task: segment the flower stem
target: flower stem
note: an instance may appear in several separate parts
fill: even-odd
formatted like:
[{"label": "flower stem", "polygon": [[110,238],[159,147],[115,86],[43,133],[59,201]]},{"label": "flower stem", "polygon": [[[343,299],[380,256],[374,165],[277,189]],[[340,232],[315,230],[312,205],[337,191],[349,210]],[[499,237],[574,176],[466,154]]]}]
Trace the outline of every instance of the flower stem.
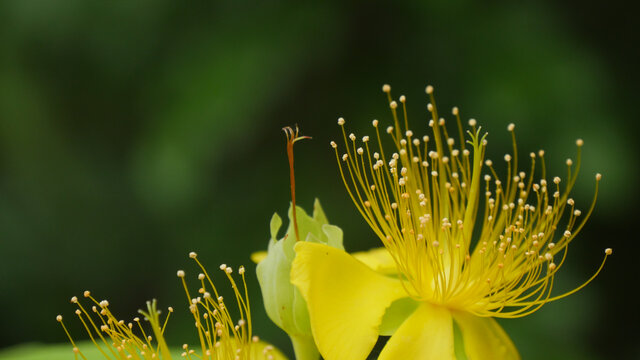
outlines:
[{"label": "flower stem", "polygon": [[290,337],[294,347],[295,359],[300,360],[319,360],[320,356],[319,352],[316,346],[312,337],[303,335],[291,335]]}]

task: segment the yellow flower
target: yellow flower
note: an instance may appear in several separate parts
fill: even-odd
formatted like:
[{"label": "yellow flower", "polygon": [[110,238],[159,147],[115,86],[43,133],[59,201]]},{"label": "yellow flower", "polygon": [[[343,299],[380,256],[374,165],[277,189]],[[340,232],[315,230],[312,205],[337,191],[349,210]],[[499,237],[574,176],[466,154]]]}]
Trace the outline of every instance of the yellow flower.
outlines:
[{"label": "yellow flower", "polygon": [[[491,161],[485,159],[487,137],[473,119],[469,120],[468,139],[464,137],[458,108],[452,110],[459,128],[456,140],[447,133],[444,119],[438,116],[432,87],[428,86],[431,135],[419,136],[408,128],[405,97],[401,96],[398,102],[392,100],[389,85],[384,85],[395,124],[386,128],[395,146],[393,154],[383,150],[378,121],[374,119],[375,141],[364,135],[360,143],[354,134],[347,135],[342,117],[337,121],[343,132],[346,151],[339,154],[337,144],[332,142],[346,188],[359,211],[385,246],[396,265],[400,275],[396,277],[385,276],[372,270],[343,251],[318,244],[298,243],[291,277],[307,301],[313,334],[319,349],[325,359],[365,359],[373,347],[379,335],[392,335],[378,359],[518,359],[519,355],[512,342],[493,317],[514,318],[531,314],[545,304],[576,292],[596,277],[612,249],[606,249],[602,265],[591,278],[575,289],[557,296],[551,296],[555,274],[563,265],[569,244],[581,230],[594,208],[600,174],[596,175],[596,196],[584,215],[569,194],[576,180],[580,164],[580,151],[583,141],[578,139],[577,161],[567,160],[567,177],[547,179],[543,151],[531,154],[528,174],[520,170],[513,123],[508,126],[513,142],[513,153],[503,156],[507,167],[505,180],[499,179]],[[533,180],[536,163],[540,163],[539,181]]]},{"label": "yellow flower", "polygon": [[[225,360],[276,359],[286,359],[276,348],[261,341],[252,334],[252,327],[250,306],[245,278],[245,270],[242,266],[237,270],[242,281],[239,285],[232,276],[232,268],[224,264],[219,267],[227,278],[234,292],[234,299],[230,302],[237,308],[230,311],[237,312],[239,320],[234,322],[225,300],[218,291],[203,265],[198,261],[196,252],[192,252],[188,255],[194,259],[202,271],[197,277],[200,283],[197,296],[192,297],[185,280],[185,271],[179,270],[176,274],[181,280],[189,302],[189,310],[194,317],[199,343],[195,350],[184,344],[181,352],[174,356],[186,359]],[[97,301],[88,290],[83,294],[92,304],[90,308],[83,305],[75,295],[70,301],[79,307],[75,312],[99,353],[106,359],[172,359],[172,353],[164,338],[164,331],[173,308],[169,307],[167,316],[162,321],[155,300],[147,303],[147,311],[139,311],[149,323],[151,328],[151,333],[146,332],[139,317],[135,317],[131,323],[120,320],[110,311],[108,300]],[[62,316],[58,315],[56,319],[62,326],[73,346],[73,350],[76,359],[87,359],[86,355],[79,349],[63,322]]]}]

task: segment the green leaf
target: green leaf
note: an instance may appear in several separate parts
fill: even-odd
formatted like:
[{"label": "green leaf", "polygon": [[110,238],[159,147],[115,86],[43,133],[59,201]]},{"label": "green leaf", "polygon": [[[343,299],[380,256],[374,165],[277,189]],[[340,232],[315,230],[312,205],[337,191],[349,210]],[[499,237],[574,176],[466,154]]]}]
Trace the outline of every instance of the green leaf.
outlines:
[{"label": "green leaf", "polygon": [[[0,360],[70,360],[74,358],[73,349],[71,343],[55,344],[28,343],[19,345],[0,351]],[[91,341],[87,341],[77,343],[78,348],[82,351],[86,358],[91,360],[104,359],[104,357],[94,345]],[[181,349],[173,349],[171,352],[173,357],[180,358]]]},{"label": "green leaf", "polygon": [[320,202],[318,198],[316,198],[314,202],[314,206],[313,217],[318,223],[323,224],[327,224],[329,223],[327,218],[321,206]]},{"label": "green leaf", "polygon": [[279,230],[282,225],[282,220],[280,216],[276,213],[274,213],[270,222],[270,229],[271,239],[277,239],[277,235]]},{"label": "green leaf", "polygon": [[415,310],[420,303],[408,297],[395,300],[386,311],[383,317],[379,330],[379,334],[383,336],[392,336],[400,326]]},{"label": "green leaf", "polygon": [[464,341],[462,333],[460,327],[454,319],[453,323],[454,335],[454,349],[456,357],[456,360],[468,360],[464,346]]},{"label": "green leaf", "polygon": [[322,232],[326,235],[327,241],[327,245],[336,248],[340,249],[344,249],[343,242],[343,231],[338,227],[334,225],[326,224],[322,226]]}]

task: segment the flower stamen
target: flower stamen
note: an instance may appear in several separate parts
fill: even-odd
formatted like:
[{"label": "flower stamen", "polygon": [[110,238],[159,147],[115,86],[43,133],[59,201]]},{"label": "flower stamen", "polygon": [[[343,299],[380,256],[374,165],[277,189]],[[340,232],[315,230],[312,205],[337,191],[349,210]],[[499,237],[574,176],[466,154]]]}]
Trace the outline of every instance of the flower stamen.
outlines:
[{"label": "flower stamen", "polygon": [[[596,274],[576,289],[555,297],[551,296],[555,275],[565,262],[569,244],[581,230],[593,211],[597,197],[601,175],[597,174],[594,198],[586,214],[575,208],[575,201],[569,197],[580,169],[582,140],[576,140],[577,150],[575,161],[568,159],[566,180],[556,176],[548,183],[543,150],[530,154],[531,165],[528,173],[519,169],[518,154],[514,123],[507,126],[513,148],[511,153],[504,155],[507,175],[501,181],[490,159],[485,159],[487,135],[473,118],[468,121],[470,127],[465,140],[459,108],[451,109],[458,125],[459,148],[447,132],[445,119],[439,118],[432,85],[425,89],[431,119],[428,123],[432,133],[419,138],[409,127],[405,95],[394,101],[390,86],[384,84],[383,91],[386,95],[392,115],[392,124],[386,130],[396,149],[388,158],[383,149],[378,120],[373,120],[378,148],[372,149],[367,135],[359,145],[354,134],[347,135],[344,118],[338,119],[346,147],[341,157],[337,144],[332,142],[342,179],[349,194],[361,214],[389,251],[402,275],[402,279],[410,296],[419,300],[468,311],[481,316],[518,317],[527,315],[546,303],[574,293],[594,279],[602,268],[610,252],[606,254]],[[539,163],[539,181],[533,180]],[[560,223],[565,220],[567,226],[560,231]],[[402,116],[398,112],[399,102],[402,106]]]}]

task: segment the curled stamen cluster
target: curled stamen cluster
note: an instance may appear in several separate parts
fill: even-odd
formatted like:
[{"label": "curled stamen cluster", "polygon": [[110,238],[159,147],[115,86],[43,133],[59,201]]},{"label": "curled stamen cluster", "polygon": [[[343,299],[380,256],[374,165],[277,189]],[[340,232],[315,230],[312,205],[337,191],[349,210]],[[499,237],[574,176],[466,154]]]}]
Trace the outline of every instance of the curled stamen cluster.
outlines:
[{"label": "curled stamen cluster", "polygon": [[[197,277],[200,283],[197,296],[191,297],[185,278],[187,274],[182,270],[177,271],[189,300],[189,310],[195,318],[195,325],[200,343],[200,352],[190,348],[186,343],[182,347],[182,357],[186,359],[226,359],[231,360],[274,359],[276,352],[273,347],[259,344],[259,338],[252,334],[250,306],[245,278],[245,269],[242,265],[237,271],[241,279],[241,284],[237,283],[233,276],[232,268],[223,263],[220,268],[227,278],[234,292],[234,299],[237,305],[239,320],[234,322],[229,309],[194,251],[188,256],[195,261],[202,271]],[[118,319],[110,312],[108,300],[97,301],[89,291],[84,291],[84,296],[94,304],[89,308],[85,308],[75,295],[70,301],[78,307],[75,312],[99,352],[107,359],[171,359],[171,354],[163,336],[170,314],[174,311],[172,307],[168,307],[168,313],[164,320],[160,321],[160,312],[157,308],[155,300],[147,302],[147,311],[139,311],[145,320],[149,322],[152,332],[146,333],[139,317],[135,317],[130,323]],[[79,359],[88,359],[77,346],[63,322],[63,316],[59,315],[55,318],[62,326],[73,346],[73,351]]]},{"label": "curled stamen cluster", "polygon": [[518,317],[527,315],[546,303],[568,295],[582,288],[598,274],[611,251],[605,252],[605,259],[595,275],[576,289],[555,297],[551,296],[555,274],[564,263],[569,243],[576,237],[593,211],[601,175],[596,175],[596,187],[593,201],[584,217],[569,195],[576,181],[580,166],[582,139],[577,140],[576,160],[567,159],[567,175],[565,179],[555,176],[548,182],[543,150],[531,154],[528,172],[520,170],[514,123],[507,126],[513,145],[512,152],[504,155],[507,175],[501,180],[489,159],[485,159],[487,139],[475,119],[469,119],[466,138],[458,107],[452,109],[458,131],[450,136],[445,126],[446,120],[438,116],[432,86],[427,87],[431,134],[420,137],[410,129],[406,109],[406,97],[401,96],[398,103],[392,99],[389,85],[384,85],[383,90],[387,95],[394,123],[385,129],[395,147],[390,154],[383,149],[378,120],[373,121],[377,143],[375,148],[367,135],[360,144],[354,134],[347,135],[343,117],[338,121],[344,136],[345,149],[341,150],[332,142],[345,186],[359,211],[389,251],[396,263],[409,294],[416,299],[465,310],[481,316]]},{"label": "curled stamen cluster", "polygon": [[[139,311],[150,324],[153,335],[146,333],[138,317],[136,317],[131,321],[118,320],[114,314],[109,310],[109,304],[107,300],[97,301],[89,291],[84,291],[84,295],[93,305],[89,308],[85,307],[75,295],[70,301],[77,306],[75,313],[98,350],[105,358],[128,359],[136,358],[141,359],[156,359],[169,356],[169,350],[163,336],[170,315],[174,309],[169,306],[167,315],[163,321],[160,320],[160,312],[157,308],[155,300],[147,302],[147,311]],[[55,318],[62,326],[73,346],[73,351],[77,358],[87,359],[77,346],[63,322],[63,316],[59,315]]]}]

